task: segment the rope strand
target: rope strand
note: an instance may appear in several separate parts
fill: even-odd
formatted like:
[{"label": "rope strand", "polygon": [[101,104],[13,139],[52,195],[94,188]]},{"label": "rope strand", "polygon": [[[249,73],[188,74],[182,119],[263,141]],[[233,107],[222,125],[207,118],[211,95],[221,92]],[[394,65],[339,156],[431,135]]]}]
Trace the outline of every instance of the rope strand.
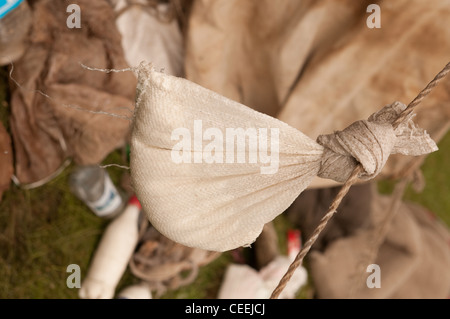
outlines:
[{"label": "rope strand", "polygon": [[[311,248],[328,222],[336,212],[339,205],[348,192],[351,186],[357,182],[359,175],[363,172],[363,168],[359,163],[350,176],[344,184],[330,206],[325,216],[323,217],[310,238],[303,247],[289,267],[287,271],[280,281],[278,285],[272,293],[270,299],[277,299],[298,267],[302,264],[304,258]],[[423,99],[427,96],[450,71],[450,61],[435,77],[408,105],[406,109],[399,114],[398,118],[392,124],[395,130],[401,123],[407,119],[417,105],[421,103]]]},{"label": "rope strand", "polygon": [[422,102],[423,99],[429,94],[430,94],[434,87],[436,87],[439,83],[450,71],[450,61],[435,77],[409,104],[407,107],[399,116],[394,122],[393,125],[394,129],[398,127],[412,112],[415,107]]}]

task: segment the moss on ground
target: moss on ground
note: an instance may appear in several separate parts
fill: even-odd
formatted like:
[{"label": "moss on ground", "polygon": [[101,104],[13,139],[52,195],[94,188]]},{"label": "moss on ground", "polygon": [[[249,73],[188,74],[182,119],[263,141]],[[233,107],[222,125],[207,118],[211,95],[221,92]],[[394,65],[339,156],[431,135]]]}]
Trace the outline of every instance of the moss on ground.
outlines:
[{"label": "moss on ground", "polygon": [[83,274],[87,268],[87,264],[104,226],[104,221],[97,218],[75,199],[65,188],[68,170],[45,187],[32,190],[22,190],[13,185],[5,195],[0,205],[0,222],[2,236],[0,242],[0,269],[5,272],[0,283],[0,297],[5,298],[75,298],[77,292],[64,286],[68,275],[66,271],[68,264],[79,264]]}]

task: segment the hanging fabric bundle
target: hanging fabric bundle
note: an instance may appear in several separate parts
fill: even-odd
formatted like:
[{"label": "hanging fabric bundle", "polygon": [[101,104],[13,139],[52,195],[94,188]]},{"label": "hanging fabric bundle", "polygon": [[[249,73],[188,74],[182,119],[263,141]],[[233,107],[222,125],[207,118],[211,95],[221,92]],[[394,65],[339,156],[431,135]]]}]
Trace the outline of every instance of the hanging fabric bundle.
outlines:
[{"label": "hanging fabric bundle", "polygon": [[306,188],[315,176],[331,179],[341,182],[345,181],[359,163],[364,167],[360,179],[371,179],[381,171],[390,154],[397,153],[416,156],[437,151],[437,146],[427,133],[412,122],[412,114],[394,129],[393,123],[406,106],[399,102],[386,106],[367,120],[355,122],[345,129],[332,134],[319,136],[316,142],[298,130],[277,119],[256,111],[187,80],[159,73],[148,64],[141,64],[138,70],[138,80],[135,112],[132,126],[130,167],[134,189],[152,225],[167,237],[186,246],[216,251],[225,251],[252,244],[261,232],[264,225],[286,210],[300,193]]}]

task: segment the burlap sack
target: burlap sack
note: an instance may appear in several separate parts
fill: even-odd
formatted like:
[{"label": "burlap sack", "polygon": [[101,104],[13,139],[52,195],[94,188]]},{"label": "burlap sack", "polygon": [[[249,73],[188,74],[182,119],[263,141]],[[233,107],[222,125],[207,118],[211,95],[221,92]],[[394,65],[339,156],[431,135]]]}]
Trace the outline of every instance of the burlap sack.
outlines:
[{"label": "burlap sack", "polygon": [[[312,0],[306,1],[288,0],[284,1],[258,0],[196,0],[192,8],[187,38],[186,77],[199,84],[269,115],[275,116],[315,139],[318,135],[342,129],[357,119],[366,118],[381,106],[396,100],[408,104],[417,94],[449,60],[450,44],[450,30],[446,21],[450,20],[450,4],[448,0],[416,1],[338,1]],[[445,81],[417,109],[417,123],[426,129],[434,140],[438,141],[448,129],[450,120],[449,96],[450,81]],[[379,178],[405,175],[404,170],[420,164],[412,158],[399,155],[390,159]],[[381,9],[381,29],[371,29],[365,23],[370,14],[366,11],[368,4],[378,4]],[[337,184],[317,178],[309,187],[325,187]]]},{"label": "burlap sack", "polygon": [[[96,164],[103,160],[110,152],[124,144],[128,135],[130,121],[125,118],[133,115],[136,80],[132,72],[120,73],[110,73],[94,72],[84,69],[79,63],[92,67],[121,69],[129,67],[124,58],[120,35],[116,28],[113,9],[106,0],[94,1],[55,1],[39,0],[33,2],[33,24],[29,39],[29,46],[24,56],[14,64],[13,77],[22,87],[14,86],[12,90],[11,107],[11,125],[15,154],[15,173],[20,183],[26,184],[41,180],[53,174],[62,164],[66,158],[72,158],[78,164]],[[69,4],[78,4],[81,9],[81,28],[68,28],[66,22],[69,15],[66,11]],[[124,117],[120,118],[91,112],[112,113]]]},{"label": "burlap sack", "polygon": [[316,142],[298,130],[277,119],[256,111],[187,80],[158,72],[150,65],[143,63],[138,69],[138,81],[135,114],[133,120],[131,138],[130,169],[134,189],[152,225],[170,239],[187,246],[216,251],[223,251],[252,244],[261,232],[264,226],[289,207],[295,199],[309,184],[316,175],[344,182],[360,162],[363,169],[360,179],[371,179],[379,173],[392,152],[415,156],[436,151],[437,147],[426,132],[416,126],[410,117],[394,129],[392,123],[406,106],[397,102],[386,106],[365,120],[358,121],[341,131],[319,137]]}]

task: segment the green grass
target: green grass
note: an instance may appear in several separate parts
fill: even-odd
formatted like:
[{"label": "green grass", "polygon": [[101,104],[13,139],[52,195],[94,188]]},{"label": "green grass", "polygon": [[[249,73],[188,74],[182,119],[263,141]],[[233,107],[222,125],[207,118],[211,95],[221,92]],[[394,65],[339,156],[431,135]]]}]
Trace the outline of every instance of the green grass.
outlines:
[{"label": "green grass", "polygon": [[[427,156],[421,169],[425,180],[425,189],[420,193],[416,193],[411,186],[406,189],[404,199],[410,201],[418,203],[422,205],[438,216],[446,225],[450,227],[450,131],[438,144],[439,150]],[[382,193],[389,193],[394,189],[395,181],[384,181],[379,183],[379,191]]]},{"label": "green grass", "polygon": [[[10,189],[5,192],[0,203],[0,298],[35,298],[74,299],[78,298],[78,289],[68,289],[65,281],[69,275],[66,271],[68,265],[76,263],[80,266],[82,279],[86,274],[92,257],[108,221],[96,216],[79,200],[69,191],[68,178],[74,166],[71,165],[55,179],[43,186],[33,190],[23,190],[12,184]],[[422,193],[417,194],[410,188],[406,191],[405,199],[420,203],[439,216],[450,227],[450,133],[439,144],[440,150],[428,156],[423,167],[426,186]],[[198,276],[193,284],[166,293],[161,298],[197,299],[215,298],[223,278],[226,268],[233,260],[230,253],[224,253],[209,265],[201,268]],[[9,130],[8,121],[9,112],[6,68],[0,70],[0,119]],[[286,232],[291,226],[281,214],[274,221],[275,227],[279,235],[279,246],[282,253],[286,254]],[[103,164],[112,163],[126,164],[123,150],[118,150],[106,158]],[[140,281],[127,270],[118,285],[117,292],[128,285]],[[310,282],[297,293],[297,298],[311,298],[313,293],[312,283]],[[112,167],[107,169],[117,186],[125,170]],[[380,184],[380,191],[387,194],[393,187],[393,182],[385,181]]]},{"label": "green grass", "polygon": [[[0,204],[0,279],[0,298],[50,298],[54,299],[69,298],[78,298],[78,289],[69,289],[66,285],[66,280],[70,273],[66,272],[68,264],[76,264],[80,266],[82,279],[86,275],[90,261],[101,238],[103,232],[109,221],[98,217],[77,198],[69,190],[68,178],[75,165],[71,165],[57,177],[45,185],[36,189],[26,190],[21,189],[14,185],[5,193]],[[128,285],[138,281],[127,270],[118,286],[119,290]],[[108,170],[114,183],[117,185],[121,174],[117,169],[113,168]],[[105,160],[105,164],[113,161],[117,162],[120,157],[116,151]]]},{"label": "green grass", "polygon": [[79,264],[83,272],[87,271],[87,261],[90,257],[101,233],[105,222],[94,215],[83,206],[66,188],[67,177],[69,169],[42,188],[31,190],[22,190],[13,185],[0,203],[0,222],[2,235],[0,242],[0,270],[2,274],[0,284],[0,298],[50,298],[55,295],[59,298],[75,298],[77,292],[71,289],[61,289],[68,275],[65,270],[69,264]]}]

